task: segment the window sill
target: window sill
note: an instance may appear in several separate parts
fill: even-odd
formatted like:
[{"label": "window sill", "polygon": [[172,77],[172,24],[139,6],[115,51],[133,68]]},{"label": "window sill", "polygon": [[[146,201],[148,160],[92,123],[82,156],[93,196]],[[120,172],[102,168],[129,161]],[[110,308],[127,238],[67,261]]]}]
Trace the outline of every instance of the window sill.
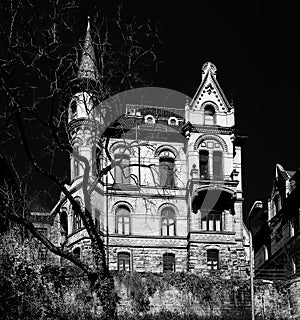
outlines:
[{"label": "window sill", "polygon": [[223,235],[221,234],[230,235],[235,235],[235,232],[231,231],[224,231],[226,230],[221,231],[207,230],[201,230],[197,231],[193,231],[189,233],[205,234],[218,234]]},{"label": "window sill", "polygon": [[140,186],[135,184],[125,184],[119,183],[115,183],[110,186],[109,187],[110,190],[122,190],[120,191],[124,190],[128,191],[129,190],[139,190],[140,188]]}]

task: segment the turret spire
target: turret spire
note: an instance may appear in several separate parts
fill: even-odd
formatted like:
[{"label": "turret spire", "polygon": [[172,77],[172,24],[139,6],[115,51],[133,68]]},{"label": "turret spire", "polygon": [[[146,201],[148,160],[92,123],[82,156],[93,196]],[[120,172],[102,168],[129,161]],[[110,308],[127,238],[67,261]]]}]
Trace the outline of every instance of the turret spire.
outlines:
[{"label": "turret spire", "polygon": [[92,42],[92,39],[90,31],[90,17],[88,17],[87,29],[82,55],[78,73],[78,78],[84,79],[90,79],[96,81],[98,78],[98,73],[95,61],[95,54]]}]

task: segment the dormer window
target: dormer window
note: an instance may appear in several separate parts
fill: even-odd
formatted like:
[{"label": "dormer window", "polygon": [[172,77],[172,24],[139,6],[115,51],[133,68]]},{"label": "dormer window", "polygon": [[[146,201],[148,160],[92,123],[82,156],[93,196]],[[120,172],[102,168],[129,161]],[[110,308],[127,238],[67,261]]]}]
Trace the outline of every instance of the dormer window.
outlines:
[{"label": "dormer window", "polygon": [[211,105],[206,105],[204,109],[204,124],[207,125],[214,125],[215,123],[215,108]]},{"label": "dormer window", "polygon": [[154,124],[155,123],[155,119],[154,116],[151,115],[147,115],[145,118],[145,123],[148,124]]},{"label": "dormer window", "polygon": [[174,126],[178,125],[178,119],[175,117],[170,117],[168,120],[168,124],[172,126]]}]

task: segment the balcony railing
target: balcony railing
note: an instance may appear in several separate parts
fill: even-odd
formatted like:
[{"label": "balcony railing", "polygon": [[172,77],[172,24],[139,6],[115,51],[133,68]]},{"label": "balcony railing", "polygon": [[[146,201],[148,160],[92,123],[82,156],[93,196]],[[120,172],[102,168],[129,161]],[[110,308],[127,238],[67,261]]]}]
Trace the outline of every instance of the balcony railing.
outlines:
[{"label": "balcony railing", "polygon": [[234,180],[230,177],[232,176],[226,175],[209,174],[202,175],[204,174],[200,175],[200,180],[205,180],[205,181],[209,180],[222,181],[232,181]]}]

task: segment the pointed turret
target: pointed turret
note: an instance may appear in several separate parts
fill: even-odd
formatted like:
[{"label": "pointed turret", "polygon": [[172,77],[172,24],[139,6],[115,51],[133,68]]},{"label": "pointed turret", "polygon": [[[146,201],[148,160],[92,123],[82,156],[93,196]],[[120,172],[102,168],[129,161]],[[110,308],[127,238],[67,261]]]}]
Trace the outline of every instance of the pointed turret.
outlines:
[{"label": "pointed turret", "polygon": [[80,64],[78,74],[78,78],[83,79],[90,79],[94,81],[97,81],[99,77],[98,76],[98,72],[95,61],[95,54],[92,42],[92,39],[90,29],[90,17],[88,17],[88,21],[86,35]]}]

